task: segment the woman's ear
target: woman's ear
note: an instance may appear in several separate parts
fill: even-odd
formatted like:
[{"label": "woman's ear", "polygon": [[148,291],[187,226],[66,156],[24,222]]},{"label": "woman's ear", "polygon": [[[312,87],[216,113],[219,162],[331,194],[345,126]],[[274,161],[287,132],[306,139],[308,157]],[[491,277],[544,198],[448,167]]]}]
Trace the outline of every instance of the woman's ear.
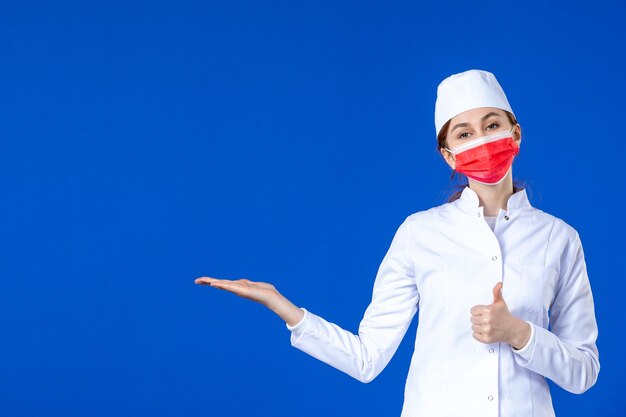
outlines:
[{"label": "woman's ear", "polygon": [[451,168],[453,171],[455,168],[455,161],[454,157],[450,152],[443,148],[439,149],[443,157],[446,162]]},{"label": "woman's ear", "polygon": [[522,130],[521,125],[517,124],[514,130],[514,139],[518,146],[518,148],[521,144],[522,138]]}]

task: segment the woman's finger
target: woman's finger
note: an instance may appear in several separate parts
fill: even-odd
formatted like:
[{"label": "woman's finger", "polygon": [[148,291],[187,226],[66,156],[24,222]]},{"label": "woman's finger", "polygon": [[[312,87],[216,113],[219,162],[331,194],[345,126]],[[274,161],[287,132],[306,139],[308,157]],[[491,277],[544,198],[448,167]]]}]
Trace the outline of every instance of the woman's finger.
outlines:
[{"label": "woman's finger", "polygon": [[209,285],[213,282],[218,281],[220,280],[214,278],[208,277],[200,277],[194,280],[194,282],[197,284],[204,285]]},{"label": "woman's finger", "polygon": [[235,282],[237,281],[235,281],[223,279],[219,279],[210,277],[200,277],[195,280],[196,285],[197,284],[208,284],[212,285],[216,283]]},{"label": "woman's finger", "polygon": [[491,330],[491,327],[487,325],[484,324],[480,325],[475,324],[473,325],[472,326],[472,330],[476,333],[482,334],[487,333]]},{"label": "woman's finger", "polygon": [[219,282],[214,282],[210,285],[217,288],[226,290],[236,294],[243,297],[247,297],[249,294],[249,287],[245,284],[234,281],[221,281]]}]

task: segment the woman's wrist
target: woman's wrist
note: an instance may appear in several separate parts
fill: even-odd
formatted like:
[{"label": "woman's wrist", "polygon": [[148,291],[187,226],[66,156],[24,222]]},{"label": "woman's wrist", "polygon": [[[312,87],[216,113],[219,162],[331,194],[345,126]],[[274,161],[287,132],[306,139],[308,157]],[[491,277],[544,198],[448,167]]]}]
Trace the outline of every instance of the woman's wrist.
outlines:
[{"label": "woman's wrist", "polygon": [[277,291],[275,298],[274,296],[266,305],[267,307],[283,319],[289,326],[294,326],[302,320],[304,313],[302,309],[295,305],[285,297]]},{"label": "woman's wrist", "polygon": [[522,349],[528,342],[530,338],[531,334],[531,329],[529,324],[525,321],[515,317],[515,325],[509,343],[512,347],[518,350]]}]

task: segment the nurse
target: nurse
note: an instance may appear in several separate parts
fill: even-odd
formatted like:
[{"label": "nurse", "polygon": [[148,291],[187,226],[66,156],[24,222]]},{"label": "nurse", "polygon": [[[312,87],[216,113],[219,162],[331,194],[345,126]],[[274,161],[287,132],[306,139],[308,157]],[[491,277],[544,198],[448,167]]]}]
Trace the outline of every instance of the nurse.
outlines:
[{"label": "nurse", "polygon": [[546,377],[570,393],[583,393],[595,384],[600,368],[596,341],[598,333],[592,294],[578,232],[563,221],[531,206],[525,191],[514,186],[512,178],[512,163],[520,148],[522,132],[504,92],[493,74],[485,71],[471,70],[448,77],[438,86],[435,110],[435,124],[439,149],[446,163],[455,171],[467,177],[469,183],[446,204],[410,215],[399,227],[377,273],[371,302],[365,312],[356,335],[289,301],[272,284],[247,280],[229,280],[200,277],[195,282],[231,292],[265,305],[283,319],[291,333],[291,345],[363,382],[370,382],[384,369],[394,354],[415,314],[419,311],[415,348],[406,382],[402,417],[432,416],[497,417],[555,416]]}]

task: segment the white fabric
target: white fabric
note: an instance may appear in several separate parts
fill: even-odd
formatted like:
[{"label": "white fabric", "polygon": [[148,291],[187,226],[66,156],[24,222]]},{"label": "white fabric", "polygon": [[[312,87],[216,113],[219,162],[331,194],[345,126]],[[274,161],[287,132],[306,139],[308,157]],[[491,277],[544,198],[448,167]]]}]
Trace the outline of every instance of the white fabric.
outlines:
[{"label": "white fabric", "polygon": [[486,107],[492,107],[508,111],[513,114],[512,109],[503,90],[493,74],[489,72],[480,70],[470,70],[464,72],[452,75],[442,81],[439,85],[437,91],[437,97],[435,105],[435,124],[437,136],[445,123],[457,115],[469,110]]},{"label": "white fabric", "polygon": [[[510,197],[506,210],[500,210],[495,234],[486,225],[476,192],[467,187],[459,200],[409,216],[400,226],[380,267],[374,284],[372,301],[365,312],[356,335],[308,311],[291,333],[291,345],[364,382],[369,382],[381,372],[391,359],[419,308],[419,320],[414,351],[406,383],[402,417],[474,417],[508,417],[555,416],[546,377],[571,393],[582,393],[595,384],[600,369],[596,339],[598,334],[593,300],[582,248],[577,232],[563,221],[532,207],[523,189]],[[520,352],[505,343],[483,344],[472,337],[470,307],[479,304],[492,304],[492,289],[499,280],[503,282],[503,297],[513,315],[530,323],[532,331],[531,340]]]},{"label": "white fabric", "polygon": [[491,230],[495,232],[495,227],[497,220],[497,216],[484,216],[484,219],[491,229]]}]

